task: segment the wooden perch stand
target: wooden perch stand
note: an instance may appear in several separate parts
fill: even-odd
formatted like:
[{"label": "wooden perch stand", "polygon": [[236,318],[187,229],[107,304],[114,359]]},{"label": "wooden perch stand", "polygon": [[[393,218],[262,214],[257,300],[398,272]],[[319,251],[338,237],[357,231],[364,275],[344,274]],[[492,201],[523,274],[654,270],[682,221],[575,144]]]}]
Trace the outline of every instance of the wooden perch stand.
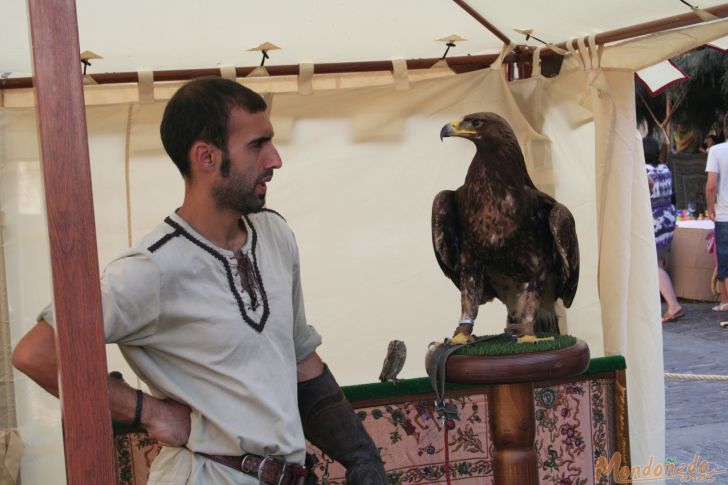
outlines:
[{"label": "wooden perch stand", "polygon": [[[589,349],[585,342],[578,340],[573,346],[551,351],[492,356],[475,356],[453,355],[448,359],[446,367],[446,381],[455,383],[487,385],[488,420],[494,448],[493,469],[495,485],[537,485],[539,481],[536,452],[534,445],[536,430],[534,396],[535,383],[576,376],[583,373],[588,367],[590,359]],[[430,360],[430,352],[425,359]]]}]

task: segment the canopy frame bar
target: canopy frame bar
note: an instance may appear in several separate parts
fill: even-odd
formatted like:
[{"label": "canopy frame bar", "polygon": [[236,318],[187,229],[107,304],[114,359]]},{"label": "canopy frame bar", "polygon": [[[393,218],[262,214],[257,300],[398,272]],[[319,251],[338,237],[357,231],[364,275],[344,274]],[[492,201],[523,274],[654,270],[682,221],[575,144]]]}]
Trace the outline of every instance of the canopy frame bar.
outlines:
[{"label": "canopy frame bar", "polygon": [[[634,25],[603,32],[595,35],[595,41],[597,45],[601,45],[651,34],[663,31],[687,26],[704,22],[695,12],[688,12],[686,13],[663,18]],[[728,17],[728,3],[724,3],[713,7],[702,9],[720,18]],[[557,44],[557,47],[566,48],[567,44],[571,41],[574,48],[578,48],[577,38]]]},{"label": "canopy frame bar", "polygon": [[473,8],[464,0],[452,0],[472,17],[498,38],[506,45],[510,45],[512,42],[508,36],[507,36],[501,31],[481,15],[478,11]]},{"label": "canopy frame bar", "polygon": [[[387,71],[393,71],[392,60],[372,61],[329,63],[318,63],[314,65],[314,74],[332,74]],[[220,68],[199,68],[197,69],[169,70],[153,71],[154,80],[159,82],[184,81],[204,76],[220,76]],[[496,54],[469,56],[455,56],[446,58],[449,67],[458,73],[473,71],[487,67],[497,58]],[[115,84],[138,83],[138,72],[117,72],[92,74],[93,79],[98,84]],[[295,76],[299,74],[299,65],[267,65],[266,69],[270,76]],[[19,89],[32,87],[32,78],[26,77],[0,80],[0,89]],[[442,58],[426,58],[424,59],[406,59],[408,69],[429,69]],[[259,66],[248,66],[246,67],[236,67],[236,76],[240,78],[245,77],[254,71]]]},{"label": "canopy frame bar", "polygon": [[[703,22],[693,11],[683,14],[677,15],[596,34],[595,39],[597,45],[601,45],[659,32],[665,30],[682,27]],[[318,63],[314,65],[314,74],[335,74],[360,72],[393,71],[392,61],[371,61],[328,63]],[[448,57],[446,60],[453,72],[460,73],[486,68],[497,58],[497,54],[461,56]],[[219,68],[202,68],[198,69],[170,70],[153,71],[154,80],[159,82],[182,81],[204,76],[220,76]],[[95,73],[92,78],[99,84],[138,83],[138,72]],[[25,77],[0,80],[0,90],[28,88],[32,87],[32,78]],[[265,66],[270,76],[294,76],[299,74],[299,65],[281,65],[277,66]],[[432,67],[441,58],[407,59],[407,69],[426,69]],[[704,9],[719,18],[728,17],[728,3]],[[259,66],[236,67],[236,76],[240,78],[248,75]],[[543,49],[540,54],[542,60],[561,56],[548,49]],[[512,52],[503,60],[507,62],[516,62],[518,56]],[[565,50],[568,41],[567,40],[556,45]],[[577,42],[571,38],[572,43],[576,48]],[[466,3],[462,0],[453,0],[459,3]],[[517,46],[517,49],[525,46]]]}]

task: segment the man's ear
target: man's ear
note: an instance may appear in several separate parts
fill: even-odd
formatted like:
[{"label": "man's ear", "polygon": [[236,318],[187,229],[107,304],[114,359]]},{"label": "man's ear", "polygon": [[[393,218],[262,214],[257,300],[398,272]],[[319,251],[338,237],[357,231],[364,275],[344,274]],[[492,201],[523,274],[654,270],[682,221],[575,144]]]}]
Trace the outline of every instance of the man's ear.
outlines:
[{"label": "man's ear", "polygon": [[191,169],[192,172],[198,172],[207,173],[217,171],[217,164],[220,163],[222,155],[221,151],[213,145],[207,142],[201,141],[195,141],[192,146],[189,153]]}]

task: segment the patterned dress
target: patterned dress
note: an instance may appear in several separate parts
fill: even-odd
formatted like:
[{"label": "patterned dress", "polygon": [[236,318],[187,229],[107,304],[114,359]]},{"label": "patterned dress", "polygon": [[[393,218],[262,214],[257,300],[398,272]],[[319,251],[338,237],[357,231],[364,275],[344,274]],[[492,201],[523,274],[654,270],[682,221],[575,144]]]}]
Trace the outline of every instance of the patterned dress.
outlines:
[{"label": "patterned dress", "polygon": [[672,182],[672,175],[670,169],[664,164],[659,164],[657,167],[647,164],[645,166],[648,175],[653,179],[654,183],[651,194],[651,201],[653,220],[653,224],[658,256],[663,256],[669,249],[675,228],[675,208],[671,201],[673,191]]}]

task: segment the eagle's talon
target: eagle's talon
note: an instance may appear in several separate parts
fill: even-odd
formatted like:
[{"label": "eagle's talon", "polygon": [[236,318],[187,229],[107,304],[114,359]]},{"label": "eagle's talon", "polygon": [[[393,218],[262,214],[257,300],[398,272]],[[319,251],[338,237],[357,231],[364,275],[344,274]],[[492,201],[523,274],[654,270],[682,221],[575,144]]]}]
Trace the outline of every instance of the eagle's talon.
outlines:
[{"label": "eagle's talon", "polygon": [[472,335],[468,335],[464,333],[460,332],[448,340],[448,344],[453,345],[464,345],[472,342],[473,340]]},{"label": "eagle's talon", "polygon": [[535,343],[545,341],[554,341],[555,339],[553,336],[541,338],[538,338],[533,335],[523,335],[525,336],[518,337],[516,341],[518,344],[529,343]]}]

